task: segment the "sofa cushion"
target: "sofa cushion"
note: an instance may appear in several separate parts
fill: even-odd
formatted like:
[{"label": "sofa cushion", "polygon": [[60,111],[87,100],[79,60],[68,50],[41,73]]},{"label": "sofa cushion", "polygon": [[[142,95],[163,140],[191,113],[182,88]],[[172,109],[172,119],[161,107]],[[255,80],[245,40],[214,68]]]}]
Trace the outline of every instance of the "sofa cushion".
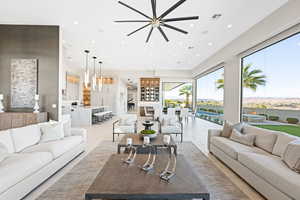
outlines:
[{"label": "sofa cushion", "polygon": [[174,126],[179,123],[177,122],[179,121],[177,116],[164,116],[162,119],[162,126]]},{"label": "sofa cushion", "polygon": [[81,136],[69,136],[71,137],[67,137],[62,140],[53,141],[45,143],[40,143],[31,147],[24,149],[23,153],[42,152],[48,152],[52,153],[52,154],[55,159],[78,145],[83,142],[83,137]]},{"label": "sofa cushion", "polygon": [[11,129],[12,138],[13,140],[16,151],[16,152],[20,152],[21,151],[27,147],[37,144],[40,140],[41,136],[41,134],[39,126],[35,125],[31,125],[29,126],[23,127],[21,128]]},{"label": "sofa cushion", "polygon": [[282,158],[282,160],[286,163],[288,167],[297,172],[300,173],[300,140],[295,140],[297,141],[290,142],[287,146]]},{"label": "sofa cushion", "polygon": [[26,154],[21,153],[15,154],[11,154],[11,156],[7,157],[4,161],[0,163],[0,193],[1,193],[13,186],[34,173],[52,161],[53,159],[52,155],[50,153],[42,152],[38,152],[34,153]]},{"label": "sofa cushion", "polygon": [[161,133],[168,134],[174,134],[178,133],[176,134],[181,134],[182,130],[181,132],[181,127],[177,125],[176,126],[172,125],[173,126],[167,125],[166,126],[162,126],[161,129]]},{"label": "sofa cushion", "polygon": [[295,140],[297,140],[297,137],[283,133],[279,132],[278,133],[277,139],[272,152],[273,155],[281,156],[282,157],[285,150],[289,143]]},{"label": "sofa cushion", "polygon": [[230,137],[233,130],[233,124],[232,124],[227,121],[226,120],[223,127],[223,131],[221,132],[221,136],[224,137],[228,138]]},{"label": "sofa cushion", "polygon": [[296,173],[290,169],[282,162],[280,157],[269,154],[270,155],[265,155],[261,154],[246,152],[239,152],[238,155],[238,161],[240,162],[254,173],[259,176],[267,182],[272,185],[280,191],[293,198],[294,199],[300,199],[300,174]]},{"label": "sofa cushion", "polygon": [[236,142],[249,146],[253,146],[255,138],[255,135],[247,134],[243,134],[238,131],[239,130],[233,129],[231,134],[230,139]]},{"label": "sofa cushion", "polygon": [[0,131],[0,143],[6,146],[8,153],[13,153],[15,152],[15,148],[13,142],[10,130],[5,130],[7,131]]},{"label": "sofa cushion", "polygon": [[121,115],[119,119],[119,125],[122,126],[130,126],[135,124],[137,119],[137,116],[132,114],[124,114],[126,115]]},{"label": "sofa cushion", "polygon": [[71,116],[70,114],[66,114],[62,116],[62,121],[64,132],[64,136],[67,137],[71,136]]},{"label": "sofa cushion", "polygon": [[238,152],[254,152],[262,154],[268,154],[268,153],[256,147],[252,147],[248,146],[238,143],[226,138],[222,137],[212,137],[211,140],[211,144],[215,145],[217,147],[229,156],[234,159],[237,160],[238,154]]},{"label": "sofa cushion", "polygon": [[247,125],[245,125],[243,129],[244,134],[255,134],[256,136],[255,140],[254,145],[270,153],[272,153],[275,143],[277,139],[277,132],[268,130],[266,129],[258,128],[253,126]]},{"label": "sofa cushion", "polygon": [[47,142],[52,141],[59,140],[64,138],[64,127],[62,123],[59,123],[55,124],[51,124],[45,125],[41,127],[42,136],[41,137],[41,141],[39,142]]},{"label": "sofa cushion", "polygon": [[0,143],[0,162],[1,162],[9,155],[8,152],[7,148],[4,144]]},{"label": "sofa cushion", "polygon": [[128,126],[124,126],[116,125],[114,128],[114,133],[120,134],[131,133],[135,133],[135,129],[134,125]]}]

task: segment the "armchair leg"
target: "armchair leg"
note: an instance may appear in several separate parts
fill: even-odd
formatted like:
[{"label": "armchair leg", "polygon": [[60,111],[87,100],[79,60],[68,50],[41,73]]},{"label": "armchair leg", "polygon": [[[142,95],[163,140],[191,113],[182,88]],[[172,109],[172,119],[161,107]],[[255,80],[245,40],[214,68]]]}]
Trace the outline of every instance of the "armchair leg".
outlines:
[{"label": "armchair leg", "polygon": [[115,135],[113,132],[113,142],[115,142],[115,137],[114,139]]}]

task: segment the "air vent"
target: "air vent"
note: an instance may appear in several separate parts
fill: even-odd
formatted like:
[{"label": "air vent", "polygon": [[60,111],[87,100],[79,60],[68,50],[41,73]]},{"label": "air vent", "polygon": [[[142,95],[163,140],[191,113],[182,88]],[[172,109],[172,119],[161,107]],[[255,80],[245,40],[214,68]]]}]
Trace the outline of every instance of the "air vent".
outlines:
[{"label": "air vent", "polygon": [[215,14],[210,18],[215,21],[216,20],[220,19],[222,15],[223,14]]}]

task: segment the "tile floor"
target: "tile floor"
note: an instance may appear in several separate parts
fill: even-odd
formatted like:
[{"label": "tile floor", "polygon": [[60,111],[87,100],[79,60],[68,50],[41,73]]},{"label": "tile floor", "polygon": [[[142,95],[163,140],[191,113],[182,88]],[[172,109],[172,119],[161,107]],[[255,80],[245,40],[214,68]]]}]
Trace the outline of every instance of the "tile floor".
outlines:
[{"label": "tile floor", "polygon": [[[263,200],[264,198],[259,195],[259,194],[240,178],[228,168],[212,155],[208,153],[207,146],[207,135],[208,129],[218,129],[222,128],[221,126],[214,124],[210,122],[199,119],[194,119],[196,120],[189,119],[188,123],[184,123],[184,141],[191,141],[203,152],[207,155],[210,159],[222,172],[248,196],[253,200]],[[44,191],[53,184],[66,173],[71,170],[73,166],[77,164],[85,155],[94,149],[97,145],[103,141],[108,140],[112,140],[112,122],[117,118],[113,118],[112,120],[104,122],[104,123],[90,127],[82,127],[87,129],[88,137],[87,151],[72,162],[49,179],[46,182],[36,189],[26,197],[25,196],[24,200],[33,200],[39,196]],[[179,144],[180,136],[174,138]],[[122,136],[116,140],[118,141]]]}]

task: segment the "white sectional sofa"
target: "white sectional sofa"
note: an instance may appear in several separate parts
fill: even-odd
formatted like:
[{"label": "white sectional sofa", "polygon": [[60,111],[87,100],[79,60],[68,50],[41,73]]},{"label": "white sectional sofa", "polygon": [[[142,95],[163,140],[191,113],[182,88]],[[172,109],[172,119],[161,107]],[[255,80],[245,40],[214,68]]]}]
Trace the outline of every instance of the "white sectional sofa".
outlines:
[{"label": "white sectional sofa", "polygon": [[[256,135],[254,146],[247,146],[229,139],[231,138],[222,137],[222,130],[209,130],[208,137],[208,148],[210,152],[223,162],[265,197],[270,200],[300,200],[300,174],[290,169],[282,160],[281,156],[284,152],[289,142],[300,139],[299,137],[296,137],[279,132],[271,131],[254,127],[246,124],[243,128],[242,132],[247,133],[255,133]],[[275,140],[271,135],[276,134]],[[261,146],[263,144],[266,146]]]},{"label": "white sectional sofa", "polygon": [[64,166],[85,150],[86,142],[86,131],[83,129],[70,129],[70,135],[64,137],[58,140],[46,142],[41,142],[42,133],[40,125],[32,125],[26,127],[8,130],[0,132],[0,144],[4,145],[7,149],[7,156],[4,160],[0,161],[0,200],[17,200],[21,199]]}]

